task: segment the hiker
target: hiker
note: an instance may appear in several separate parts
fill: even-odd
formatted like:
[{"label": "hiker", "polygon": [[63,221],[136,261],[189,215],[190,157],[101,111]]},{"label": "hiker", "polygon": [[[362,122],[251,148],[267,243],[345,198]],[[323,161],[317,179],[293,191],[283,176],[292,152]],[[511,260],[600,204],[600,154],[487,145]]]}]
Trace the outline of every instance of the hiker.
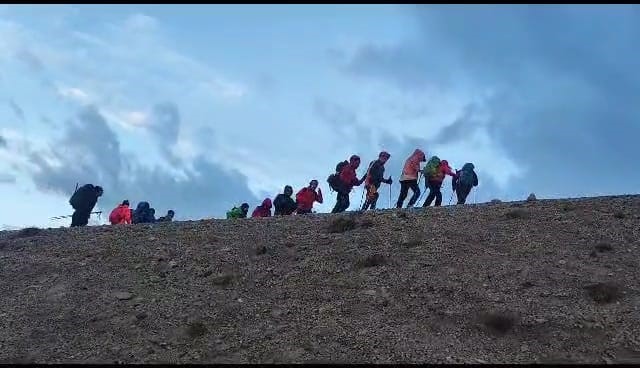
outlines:
[{"label": "hiker", "polygon": [[271,199],[267,198],[262,202],[262,204],[261,205],[255,208],[251,216],[252,218],[257,217],[271,217],[271,213],[272,203]]},{"label": "hiker", "polygon": [[123,224],[131,224],[132,221],[131,210],[129,207],[129,200],[125,200],[112,211],[109,216],[109,220],[112,225]]},{"label": "hiker", "polygon": [[155,209],[153,208],[149,208],[148,215],[146,221],[148,223],[154,223],[156,222],[155,215]]},{"label": "hiker", "polygon": [[90,184],[86,184],[76,190],[69,200],[69,203],[75,211],[72,216],[72,220],[71,227],[86,226],[90,217],[91,212],[96,204],[98,199],[103,193],[102,187]]},{"label": "hiker", "polygon": [[165,216],[160,217],[157,221],[158,222],[171,222],[175,214],[176,213],[172,210],[168,210],[167,215]]},{"label": "hiker", "polygon": [[296,209],[296,202],[290,197],[293,193],[293,188],[287,184],[284,189],[284,193],[278,194],[273,202],[274,210],[274,216],[285,215],[291,215]]},{"label": "hiker", "polygon": [[379,195],[378,190],[382,182],[391,185],[392,181],[391,176],[387,179],[383,178],[385,168],[384,166],[390,157],[389,153],[383,150],[379,155],[378,159],[372,162],[369,167],[366,177],[365,183],[366,195],[366,199],[362,208],[362,212],[370,208],[375,211]]},{"label": "hiker", "polygon": [[246,218],[248,213],[249,207],[250,206],[246,203],[242,203],[240,207],[239,208],[234,206],[231,210],[226,213],[227,220],[228,219],[233,219]]},{"label": "hiker", "polygon": [[302,188],[296,195],[297,208],[296,211],[297,214],[307,214],[312,212],[313,204],[314,202],[323,203],[323,199],[322,192],[320,188],[318,188],[318,181],[314,179],[310,182],[308,187]]},{"label": "hiker", "polygon": [[425,153],[421,149],[416,149],[412,155],[405,161],[405,163],[400,180],[401,187],[399,196],[396,204],[396,208],[402,208],[405,199],[406,199],[409,189],[411,189],[413,194],[408,203],[407,208],[412,207],[419,198],[421,193],[418,183],[419,179],[420,163],[426,161]]},{"label": "hiker", "polygon": [[152,208],[150,208],[149,203],[145,201],[138,203],[135,211],[133,213],[133,224],[146,223],[150,223],[155,222],[155,217],[154,219],[153,215],[156,211],[154,209],[152,213]]},{"label": "hiker", "polygon": [[338,213],[343,212],[350,207],[349,194],[354,186],[360,186],[366,178],[366,175],[359,179],[357,177],[356,171],[359,166],[361,161],[359,156],[353,154],[348,161],[343,161],[336,166],[336,173],[330,176],[328,180],[329,184],[337,193],[337,202],[331,213]]},{"label": "hiker", "polygon": [[442,195],[441,190],[442,184],[446,175],[449,175],[455,178],[456,174],[448,164],[447,160],[441,160],[436,156],[432,156],[428,162],[424,169],[424,175],[426,179],[426,185],[429,190],[429,194],[424,202],[423,207],[429,207],[431,204],[435,197],[435,206],[441,206],[442,200]]},{"label": "hiker", "polygon": [[478,185],[478,179],[477,175],[474,170],[475,166],[471,163],[465,163],[461,170],[456,171],[456,176],[452,181],[452,190],[456,192],[457,198],[457,204],[465,204],[466,199],[472,188]]}]

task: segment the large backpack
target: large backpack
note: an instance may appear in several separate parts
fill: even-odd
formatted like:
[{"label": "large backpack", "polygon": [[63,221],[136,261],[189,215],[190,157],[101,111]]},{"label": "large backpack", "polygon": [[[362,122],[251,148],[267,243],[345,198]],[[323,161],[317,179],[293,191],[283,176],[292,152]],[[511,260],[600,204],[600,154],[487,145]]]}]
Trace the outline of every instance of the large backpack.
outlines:
[{"label": "large backpack", "polygon": [[69,204],[76,210],[81,206],[84,198],[83,197],[87,198],[86,197],[87,192],[94,189],[93,185],[91,184],[86,184],[75,191],[69,200]]},{"label": "large backpack", "polygon": [[427,163],[423,170],[423,173],[426,178],[430,178],[436,176],[438,172],[438,170],[441,160],[436,156],[432,156]]},{"label": "large backpack", "polygon": [[342,170],[349,162],[345,160],[345,161],[340,162],[336,165],[336,169],[334,174],[329,175],[327,181],[329,185],[332,190],[338,192],[342,185],[341,184],[340,179],[339,177]]},{"label": "large backpack", "polygon": [[473,187],[474,183],[474,168],[473,164],[469,163],[466,163],[462,168],[459,173],[458,184],[459,185],[466,187]]}]

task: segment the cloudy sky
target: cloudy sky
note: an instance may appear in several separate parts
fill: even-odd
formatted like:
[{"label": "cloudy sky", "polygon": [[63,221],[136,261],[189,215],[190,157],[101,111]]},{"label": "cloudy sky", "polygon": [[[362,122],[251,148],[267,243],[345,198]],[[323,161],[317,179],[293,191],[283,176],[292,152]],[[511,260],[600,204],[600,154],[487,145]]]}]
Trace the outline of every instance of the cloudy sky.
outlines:
[{"label": "cloudy sky", "polygon": [[[101,184],[106,190],[98,206],[107,212],[123,199],[149,201],[160,215],[173,207],[179,219],[222,217],[227,209],[244,201],[257,206],[265,196],[274,197],[286,183],[298,189],[316,177],[328,198],[318,211],[328,212],[334,204],[325,180],[338,161],[358,153],[366,166],[382,148],[393,154],[386,171],[397,179],[404,160],[418,147],[448,160],[459,169],[466,161],[475,163],[481,181],[476,201],[521,199],[531,192],[549,198],[631,193],[637,191],[640,175],[633,167],[638,156],[640,76],[639,71],[640,7],[632,5],[507,6],[435,5],[407,6],[385,5],[145,5],[4,6],[0,7],[0,194],[5,210],[0,213],[0,226],[62,226],[70,221],[50,221],[50,217],[72,213],[67,201],[77,182]],[[352,209],[360,204],[361,191],[352,193]],[[384,188],[380,207],[388,206],[388,191]],[[392,202],[398,196],[399,184],[392,186]],[[446,180],[445,204],[451,192]]]}]

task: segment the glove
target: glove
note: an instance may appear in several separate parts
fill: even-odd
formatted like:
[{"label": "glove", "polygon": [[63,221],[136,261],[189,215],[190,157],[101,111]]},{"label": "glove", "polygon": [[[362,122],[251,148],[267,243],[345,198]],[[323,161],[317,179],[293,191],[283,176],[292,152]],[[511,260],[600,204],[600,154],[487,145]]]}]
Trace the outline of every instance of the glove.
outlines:
[{"label": "glove", "polygon": [[389,177],[386,181],[387,184],[391,185],[393,182],[391,177]]}]

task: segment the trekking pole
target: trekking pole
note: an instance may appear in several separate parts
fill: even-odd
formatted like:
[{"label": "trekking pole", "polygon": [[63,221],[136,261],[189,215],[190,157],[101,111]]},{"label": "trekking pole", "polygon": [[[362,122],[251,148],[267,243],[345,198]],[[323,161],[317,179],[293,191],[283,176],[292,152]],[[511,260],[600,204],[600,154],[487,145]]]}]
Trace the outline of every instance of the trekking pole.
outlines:
[{"label": "trekking pole", "polygon": [[389,197],[388,208],[391,208],[391,185],[389,185]]}]

